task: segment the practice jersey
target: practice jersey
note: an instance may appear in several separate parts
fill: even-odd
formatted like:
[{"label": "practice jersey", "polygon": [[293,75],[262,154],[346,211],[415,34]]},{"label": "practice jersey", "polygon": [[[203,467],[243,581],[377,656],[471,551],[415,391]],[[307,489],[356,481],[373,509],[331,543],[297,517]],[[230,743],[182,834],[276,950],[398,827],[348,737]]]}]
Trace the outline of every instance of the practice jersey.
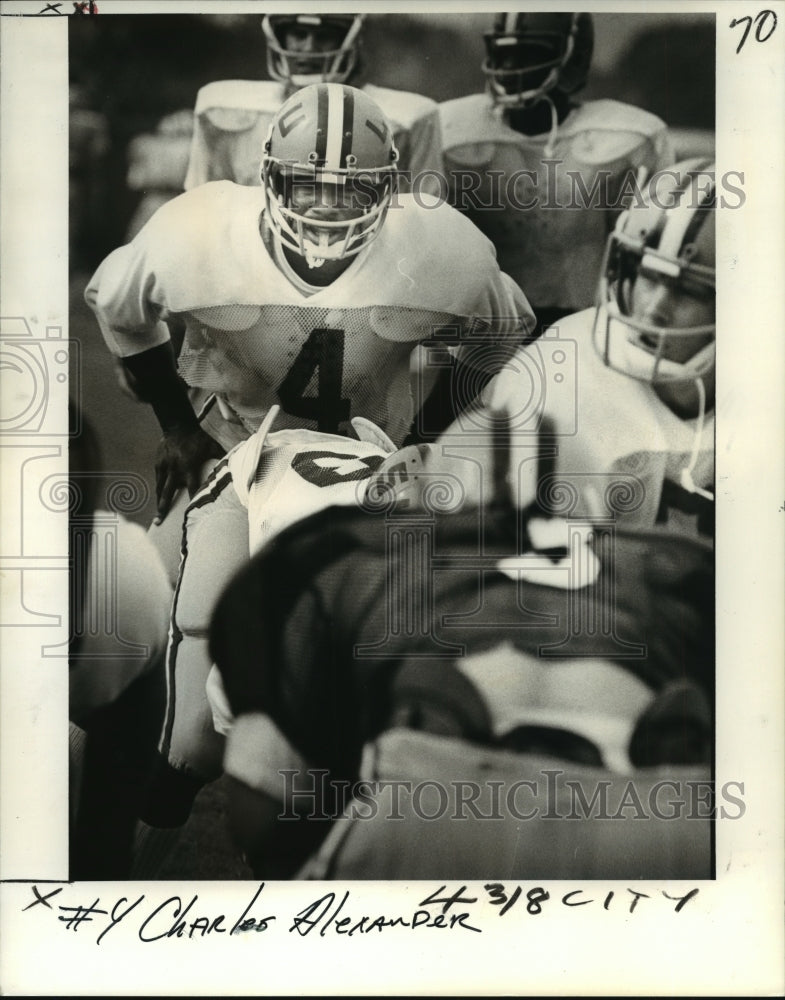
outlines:
[{"label": "practice jersey", "polygon": [[[300,429],[266,432],[278,414],[271,412],[263,426],[251,437],[234,448],[227,457],[226,466],[239,501],[248,511],[249,553],[253,554],[288,526],[329,506],[362,506],[369,480],[396,448],[387,436],[368,421],[361,419],[353,421],[353,429],[360,437],[339,436]],[[397,453],[403,463],[409,454],[416,458],[417,448],[410,448]]]},{"label": "practice jersey", "polygon": [[[524,348],[494,377],[482,396],[489,411],[503,411],[510,419],[511,468],[508,475],[520,508],[534,502],[566,517],[611,519],[630,528],[650,528],[661,524],[670,530],[710,538],[714,530],[714,501],[689,490],[682,483],[682,471],[690,468],[694,485],[713,493],[714,469],[714,411],[707,413],[700,427],[698,419],[681,419],[661,400],[651,385],[607,368],[591,342],[596,312],[595,308],[566,317],[532,344]],[[488,496],[494,459],[487,432],[483,435],[483,412],[459,418],[441,437],[438,447],[449,456],[469,493]],[[485,481],[480,484],[480,465]]]},{"label": "practice jersey", "polygon": [[[260,184],[260,168],[264,144],[273,117],[284,102],[288,92],[282,84],[270,81],[222,80],[203,86],[197,95],[192,143],[185,183],[185,190],[212,180],[230,180],[243,185]],[[443,170],[438,105],[432,99],[413,93],[366,84],[361,89],[378,104],[391,126],[396,147],[399,153],[399,168],[415,176],[429,170],[434,176],[422,182],[421,190],[439,190],[439,176]],[[401,189],[409,190],[410,186],[404,174]]]},{"label": "practice jersey", "polygon": [[495,244],[501,267],[526,289],[535,309],[556,308],[574,312],[593,304],[606,238],[613,225],[613,209],[620,210],[625,178],[630,185],[640,167],[652,173],[674,161],[667,129],[660,119],[642,109],[610,100],[588,102],[572,109],[553,135],[529,136],[513,130],[496,110],[489,95],[476,94],[440,104],[445,165],[452,203],[462,209]]},{"label": "practice jersey", "polygon": [[[211,432],[228,448],[255,431],[272,404],[281,403],[280,428],[299,426],[331,433],[346,433],[354,415],[369,418],[399,444],[411,423],[413,411],[409,358],[415,346],[446,326],[472,341],[472,363],[497,370],[535,324],[525,294],[499,270],[492,244],[467,219],[446,204],[425,208],[410,195],[398,195],[377,238],[354,258],[349,266],[331,285],[309,291],[297,286],[276,260],[274,239],[264,220],[264,190],[221,181],[200,186],[164,205],[131,243],[114,251],[98,268],[85,293],[111,351],[121,357],[136,354],[170,340],[169,322],[185,330],[177,366],[187,385],[217,396],[226,420]],[[486,362],[478,355],[477,344],[489,346]]]},{"label": "practice jersey", "polygon": [[[672,681],[689,681],[710,704],[713,694],[713,594],[711,549],[699,542],[660,532],[599,531],[585,536],[556,520],[526,524],[527,538],[518,538],[520,519],[512,508],[489,507],[484,512],[484,538],[480,541],[471,512],[429,513],[408,508],[379,515],[333,508],[306,519],[281,534],[244,567],[225,591],[212,618],[211,655],[220,672],[231,709],[237,718],[264,712],[311,767],[326,767],[336,778],[355,779],[363,746],[392,725],[408,725],[477,742],[523,750],[538,730],[569,730],[577,739],[566,750],[568,758],[615,768],[604,752],[629,750],[638,714]],[[551,534],[563,530],[564,551],[555,554]],[[417,705],[411,716],[397,710]]]}]

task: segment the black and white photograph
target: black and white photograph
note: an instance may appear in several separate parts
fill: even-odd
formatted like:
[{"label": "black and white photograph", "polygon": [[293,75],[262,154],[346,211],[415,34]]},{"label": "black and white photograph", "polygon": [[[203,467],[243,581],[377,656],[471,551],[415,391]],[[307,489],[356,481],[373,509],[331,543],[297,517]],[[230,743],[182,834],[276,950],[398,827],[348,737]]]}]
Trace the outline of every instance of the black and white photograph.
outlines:
[{"label": "black and white photograph", "polygon": [[[458,4],[3,2],[1,324],[3,833],[0,985],[8,995],[305,995],[548,995],[773,995],[782,990],[783,639],[783,310],[785,5],[781,4]],[[669,942],[652,964],[655,934]]]}]

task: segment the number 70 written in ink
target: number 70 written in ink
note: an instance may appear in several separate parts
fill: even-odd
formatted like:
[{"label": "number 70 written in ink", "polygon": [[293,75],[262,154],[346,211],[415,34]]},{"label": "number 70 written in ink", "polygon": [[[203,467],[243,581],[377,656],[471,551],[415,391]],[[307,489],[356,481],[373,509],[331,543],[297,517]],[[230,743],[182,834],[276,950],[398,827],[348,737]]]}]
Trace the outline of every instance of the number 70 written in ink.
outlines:
[{"label": "number 70 written in ink", "polygon": [[754,18],[750,15],[732,19],[730,23],[731,28],[746,22],[743,33],[736,50],[738,55],[745,43],[752,27],[754,21],[756,25],[755,32],[755,40],[760,43],[767,41],[774,32],[777,26],[777,17],[775,12],[769,9],[765,9],[757,14]]}]

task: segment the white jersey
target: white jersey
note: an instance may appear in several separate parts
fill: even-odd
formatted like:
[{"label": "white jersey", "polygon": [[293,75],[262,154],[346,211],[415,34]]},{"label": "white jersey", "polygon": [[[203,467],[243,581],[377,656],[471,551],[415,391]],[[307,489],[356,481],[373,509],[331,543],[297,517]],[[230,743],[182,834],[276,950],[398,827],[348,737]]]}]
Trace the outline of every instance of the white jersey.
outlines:
[{"label": "white jersey", "polygon": [[623,182],[643,166],[651,173],[673,162],[673,154],[666,127],[660,119],[642,109],[610,100],[591,101],[572,109],[553,135],[529,136],[513,130],[496,110],[489,95],[476,94],[440,104],[443,148],[451,201],[467,213],[495,244],[502,269],[526,289],[536,312],[538,308],[559,308],[574,312],[593,304],[607,234],[612,229],[614,213],[602,206],[618,204]]},{"label": "white jersey", "polygon": [[472,364],[481,366],[476,344],[488,342],[487,369],[497,371],[503,362],[502,347],[509,358],[535,321],[523,292],[498,268],[492,244],[467,219],[446,204],[424,208],[410,195],[399,195],[375,240],[355,257],[349,267],[330,285],[307,291],[286,274],[276,259],[274,239],[265,223],[263,190],[222,181],[199,186],[164,205],[131,243],[110,253],[90,281],[85,294],[112,352],[123,358],[169,341],[168,322],[185,329],[177,366],[187,385],[217,396],[232,426],[209,429],[227,449],[254,432],[273,403],[283,406],[279,425],[345,434],[353,416],[368,417],[399,444],[414,418],[409,359],[416,345],[447,325],[459,336],[471,334]]},{"label": "white jersey", "polygon": [[[685,534],[713,535],[713,501],[687,490],[682,484],[682,471],[690,467],[694,485],[712,493],[714,477],[714,412],[706,414],[701,428],[697,419],[683,420],[662,402],[652,386],[607,368],[593,347],[594,308],[566,317],[531,345],[522,349],[492,380],[483,395],[489,410],[506,411],[512,423],[510,484],[519,508],[538,500],[563,517],[612,519],[630,528],[649,529],[658,524]],[[469,494],[489,487],[492,456],[480,435],[481,414],[455,423],[439,440],[458,467]],[[484,464],[486,486],[471,485],[470,470]],[[544,457],[549,470],[541,480]]]},{"label": "white jersey", "polygon": [[[186,190],[209,181],[226,179],[245,185],[260,184],[260,168],[264,143],[273,117],[285,100],[288,92],[282,84],[269,81],[221,80],[202,87],[197,95],[193,136],[185,186]],[[441,175],[443,169],[438,105],[432,99],[413,93],[366,84],[361,89],[378,104],[391,126],[395,144],[399,153],[399,166],[402,171],[410,171],[413,176],[426,171]],[[434,176],[419,189],[428,191],[439,190],[438,177]],[[404,176],[401,190],[410,190]]]},{"label": "white jersey", "polygon": [[330,506],[361,506],[370,479],[388,457],[396,451],[394,444],[369,421],[355,420],[353,429],[361,435],[359,439],[298,429],[267,432],[277,414],[272,411],[259,430],[251,437],[234,448],[226,458],[234,489],[241,502],[248,510],[249,534],[249,552],[252,556],[276,535],[292,524]]}]

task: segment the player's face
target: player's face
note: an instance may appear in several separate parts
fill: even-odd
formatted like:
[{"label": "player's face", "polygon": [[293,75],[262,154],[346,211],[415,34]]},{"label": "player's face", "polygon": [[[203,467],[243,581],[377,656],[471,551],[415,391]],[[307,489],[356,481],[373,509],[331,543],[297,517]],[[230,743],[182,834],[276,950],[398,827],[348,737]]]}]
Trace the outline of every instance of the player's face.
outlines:
[{"label": "player's face", "polygon": [[[340,30],[327,26],[295,25],[288,26],[283,33],[283,43],[286,50],[291,53],[301,53],[304,57],[335,51],[339,49],[343,40],[343,35]],[[313,64],[305,57],[301,62],[296,62],[293,66],[294,72],[307,72]]]},{"label": "player's face", "polygon": [[[633,316],[640,321],[652,326],[667,328],[686,328],[711,325],[715,322],[715,303],[713,293],[697,289],[693,291],[665,283],[641,273],[636,279],[631,290],[631,311]],[[712,340],[712,335],[680,335],[669,334],[662,348],[662,359],[684,364]],[[653,334],[641,334],[640,343],[655,354],[660,346],[659,337]]]},{"label": "player's face", "polygon": [[[362,217],[364,207],[368,208],[369,196],[368,192],[362,192],[348,183],[343,185],[322,184],[309,180],[293,185],[290,200],[290,208],[299,215],[315,222],[348,222]],[[315,227],[311,230],[306,227],[305,234],[316,242],[320,233],[326,231]],[[328,230],[330,245],[344,237],[342,232]]]},{"label": "player's face", "polygon": [[[289,205],[292,210],[305,219],[311,219],[315,222],[351,222],[362,217],[371,208],[379,202],[380,190],[367,179],[361,176],[353,181],[348,179],[342,184],[320,184],[311,179],[296,181],[292,184]],[[305,226],[304,236],[318,245],[326,233],[329,246],[345,238],[346,232],[344,228],[316,227],[310,228]]]},{"label": "player's face", "polygon": [[558,52],[545,41],[529,40],[505,47],[500,47],[496,59],[496,68],[511,75],[502,77],[501,82],[505,90],[512,94],[517,93],[519,89],[526,91],[536,89],[544,83],[550,74],[554,60],[558,58]]}]

